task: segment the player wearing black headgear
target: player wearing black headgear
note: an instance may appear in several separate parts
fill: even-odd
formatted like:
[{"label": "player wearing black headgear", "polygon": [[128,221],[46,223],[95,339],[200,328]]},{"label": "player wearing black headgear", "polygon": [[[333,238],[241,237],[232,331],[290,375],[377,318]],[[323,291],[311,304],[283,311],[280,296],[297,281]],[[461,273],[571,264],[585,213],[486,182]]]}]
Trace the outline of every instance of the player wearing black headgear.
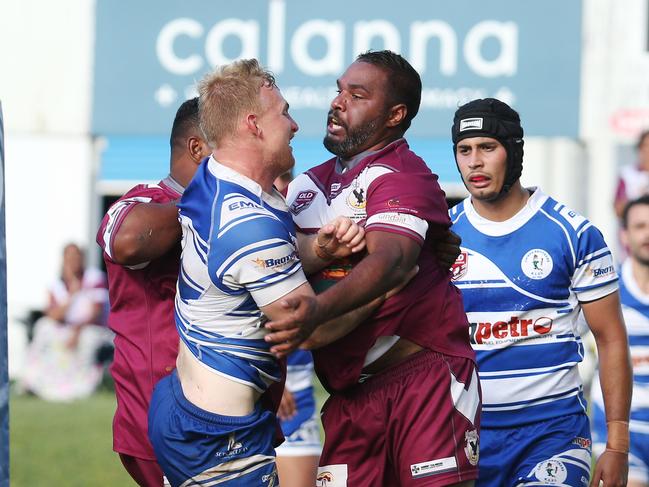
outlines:
[{"label": "player wearing black headgear", "polygon": [[454,154],[457,154],[457,144],[460,140],[471,137],[489,137],[497,139],[503,146],[507,153],[507,172],[500,194],[508,192],[511,187],[520,177],[522,172],[523,152],[523,129],[520,122],[519,114],[508,105],[500,100],[492,98],[474,100],[458,108],[455,114],[452,129],[452,135]]},{"label": "player wearing black headgear", "polygon": [[[535,187],[524,187],[521,183],[523,132],[518,114],[507,105],[495,99],[479,99],[460,107],[455,115],[452,131],[456,162],[470,196],[451,209],[452,228],[462,239],[462,252],[452,270],[455,285],[462,290],[464,306],[480,375],[483,400],[479,446],[479,477],[475,487],[526,486],[530,485],[599,486],[627,486],[629,431],[629,409],[632,381],[628,344],[620,307],[615,263],[600,231],[588,220]],[[607,446],[597,461],[590,482],[592,457],[590,428],[577,365],[584,358],[576,320],[582,312],[597,344],[607,431],[601,441]]]}]

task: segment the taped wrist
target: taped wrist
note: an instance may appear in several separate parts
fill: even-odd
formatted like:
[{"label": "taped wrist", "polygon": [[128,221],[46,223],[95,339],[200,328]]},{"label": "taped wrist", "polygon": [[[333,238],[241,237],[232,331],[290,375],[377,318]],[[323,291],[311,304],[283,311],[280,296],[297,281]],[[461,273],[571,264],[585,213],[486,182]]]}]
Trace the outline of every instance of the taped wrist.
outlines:
[{"label": "taped wrist", "polygon": [[628,421],[611,420],[607,422],[608,437],[607,438],[606,451],[609,451],[619,453],[628,454],[630,441],[629,429],[629,425]]}]

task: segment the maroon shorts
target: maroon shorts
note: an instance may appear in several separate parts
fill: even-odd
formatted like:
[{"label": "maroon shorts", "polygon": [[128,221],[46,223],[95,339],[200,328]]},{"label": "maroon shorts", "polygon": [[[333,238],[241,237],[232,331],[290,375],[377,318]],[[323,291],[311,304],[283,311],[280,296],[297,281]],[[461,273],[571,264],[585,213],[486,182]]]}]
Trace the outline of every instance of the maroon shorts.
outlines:
[{"label": "maroon shorts", "polygon": [[427,350],[417,353],[400,364],[370,378],[349,391],[332,395],[323,406],[322,420],[325,432],[325,442],[318,471],[317,486],[337,487],[342,486],[443,486],[478,478],[479,431],[481,403],[479,382],[474,362],[465,358],[448,356]]},{"label": "maroon shorts", "polygon": [[163,473],[158,463],[154,460],[148,460],[131,456],[121,453],[119,453],[120,460],[127,471],[136,483],[142,487],[161,487],[165,485],[163,481]]}]

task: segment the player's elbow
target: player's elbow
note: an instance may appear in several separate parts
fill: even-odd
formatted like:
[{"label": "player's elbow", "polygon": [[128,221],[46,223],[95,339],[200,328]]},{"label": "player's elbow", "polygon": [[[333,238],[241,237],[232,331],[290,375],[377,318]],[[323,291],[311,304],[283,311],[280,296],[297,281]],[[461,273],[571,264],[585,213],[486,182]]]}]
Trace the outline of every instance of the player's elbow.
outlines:
[{"label": "player's elbow", "polygon": [[129,266],[137,265],[147,261],[148,260],[143,255],[143,246],[138,244],[138,240],[135,235],[129,232],[125,232],[122,234],[118,234],[115,238],[112,246],[113,253],[112,258],[117,264]]}]

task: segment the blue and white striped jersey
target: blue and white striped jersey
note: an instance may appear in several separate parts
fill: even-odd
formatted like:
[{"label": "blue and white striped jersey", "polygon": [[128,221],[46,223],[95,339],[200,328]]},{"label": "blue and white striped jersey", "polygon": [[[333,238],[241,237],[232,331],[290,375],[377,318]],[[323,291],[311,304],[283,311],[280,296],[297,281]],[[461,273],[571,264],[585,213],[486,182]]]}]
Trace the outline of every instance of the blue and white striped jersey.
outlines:
[{"label": "blue and white striped jersey", "polygon": [[265,194],[257,183],[220,164],[212,158],[201,165],[181,199],[179,215],[183,230],[181,263],[175,305],[176,326],[181,338],[198,360],[215,372],[235,381],[248,385],[261,392],[272,382],[281,380],[279,365],[264,340],[266,333],[259,307],[270,304],[306,282],[298,256],[294,225],[283,197],[275,191],[273,195]]},{"label": "blue and white striped jersey", "polygon": [[454,284],[462,290],[465,308],[470,324],[471,341],[476,353],[483,395],[482,427],[508,427],[586,411],[577,364],[583,359],[583,348],[577,324],[581,301],[593,301],[617,290],[617,277],[611,254],[601,234],[588,220],[544,194],[541,190],[532,188],[533,192],[525,207],[509,220],[502,222],[489,221],[478,215],[468,198],[450,210],[454,231],[462,237],[462,252],[453,268]]},{"label": "blue and white striped jersey", "polygon": [[[638,433],[649,434],[649,296],[640,289],[633,276],[631,263],[628,259],[622,266],[620,284],[620,298],[629,341],[630,351],[633,367],[633,392],[631,405],[630,430]],[[593,382],[591,397],[594,408],[599,408],[603,413],[604,405],[598,375]]]},{"label": "blue and white striped jersey", "polygon": [[312,356],[310,351],[298,349],[287,356],[287,369],[286,382],[285,386],[290,392],[294,392],[310,388],[313,384],[314,365]]}]

